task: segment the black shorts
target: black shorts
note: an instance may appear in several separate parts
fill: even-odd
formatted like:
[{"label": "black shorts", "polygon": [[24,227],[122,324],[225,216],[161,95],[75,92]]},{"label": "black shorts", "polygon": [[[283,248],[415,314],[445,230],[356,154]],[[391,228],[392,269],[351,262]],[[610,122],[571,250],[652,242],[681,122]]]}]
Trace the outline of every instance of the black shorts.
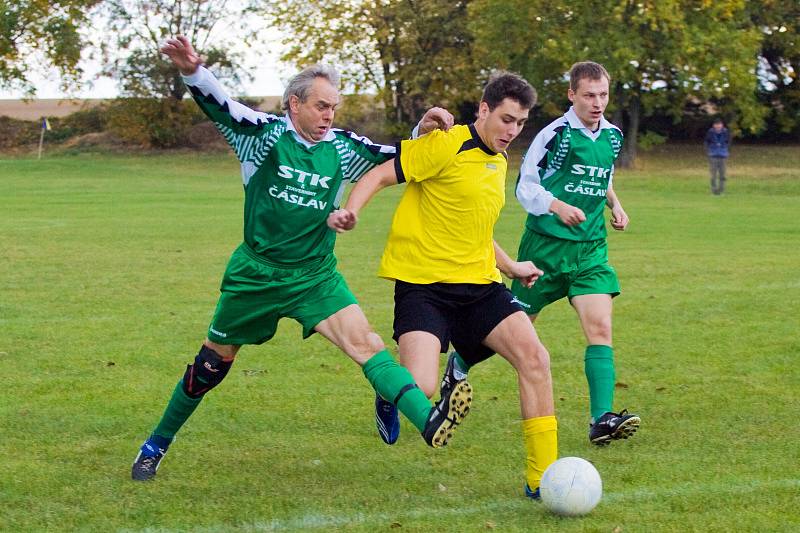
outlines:
[{"label": "black shorts", "polygon": [[413,284],[397,280],[395,287],[394,336],[396,342],[402,334],[414,331],[424,331],[435,335],[441,343],[441,352],[446,354],[450,342],[468,364],[474,364],[491,356],[495,353],[482,342],[494,328],[508,316],[523,309],[503,283],[477,284],[454,283]]}]

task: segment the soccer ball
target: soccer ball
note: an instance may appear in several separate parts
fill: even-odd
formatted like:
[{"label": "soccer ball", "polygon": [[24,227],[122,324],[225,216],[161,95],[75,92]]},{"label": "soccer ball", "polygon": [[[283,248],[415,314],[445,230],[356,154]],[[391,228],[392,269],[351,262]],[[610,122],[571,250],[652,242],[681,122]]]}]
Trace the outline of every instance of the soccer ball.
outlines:
[{"label": "soccer ball", "polygon": [[602,483],[599,473],[591,463],[581,458],[575,457],[565,457],[556,461],[545,470],[540,485],[540,491],[541,499],[546,508],[556,514],[564,516],[579,516],[589,513],[600,501],[602,494]]}]

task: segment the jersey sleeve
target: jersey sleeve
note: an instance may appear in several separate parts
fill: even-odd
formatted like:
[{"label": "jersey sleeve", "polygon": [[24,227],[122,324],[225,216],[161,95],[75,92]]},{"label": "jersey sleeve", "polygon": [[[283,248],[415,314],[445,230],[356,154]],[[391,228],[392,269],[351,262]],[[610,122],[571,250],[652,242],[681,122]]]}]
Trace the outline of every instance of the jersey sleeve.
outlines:
[{"label": "jersey sleeve", "polygon": [[457,149],[453,141],[454,136],[441,130],[435,130],[417,139],[401,141],[398,145],[398,153],[395,159],[395,168],[399,183],[425,180],[437,176],[457,156]]},{"label": "jersey sleeve", "polygon": [[372,168],[386,161],[395,157],[396,151],[395,146],[374,143],[367,137],[359,136],[350,131],[334,130],[337,139],[336,146],[342,157],[343,179],[353,182],[357,181]]},{"label": "jersey sleeve", "polygon": [[541,185],[542,181],[556,170],[552,167],[559,148],[559,140],[560,136],[557,128],[547,128],[539,133],[534,139],[523,159],[515,193],[518,200],[527,212],[536,216],[547,214],[555,196]]},{"label": "jersey sleeve", "polygon": [[201,65],[195,73],[189,76],[182,77],[196,103],[222,134],[242,162],[252,159],[253,137],[267,137],[278,124],[285,130],[284,121],[282,117],[254,110],[230,98],[214,75]]}]

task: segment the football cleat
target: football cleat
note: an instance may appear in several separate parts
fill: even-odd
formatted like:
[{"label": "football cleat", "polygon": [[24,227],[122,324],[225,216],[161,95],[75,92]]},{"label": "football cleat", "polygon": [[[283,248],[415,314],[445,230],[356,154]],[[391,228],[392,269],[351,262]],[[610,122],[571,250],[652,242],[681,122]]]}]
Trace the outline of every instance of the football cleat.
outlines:
[{"label": "football cleat", "polygon": [[526,483],[524,487],[525,496],[530,499],[539,501],[541,498],[540,492],[540,488],[538,487],[533,491],[527,483]]},{"label": "football cleat", "polygon": [[440,398],[443,398],[449,395],[450,390],[459,382],[467,379],[467,373],[462,372],[455,368],[455,352],[451,352],[448,358],[447,363],[440,387]]},{"label": "football cleat", "polygon": [[397,406],[385,400],[378,394],[376,394],[375,405],[375,418],[377,429],[382,440],[387,444],[391,445],[395,443],[398,439],[400,431],[400,423]]},{"label": "football cleat", "polygon": [[626,439],[635,433],[638,429],[640,425],[640,416],[633,414],[629,414],[625,409],[618,413],[608,412],[603,415],[594,423],[590,424],[589,433],[590,442],[599,446],[609,445],[612,440]]},{"label": "football cleat", "polygon": [[162,447],[157,444],[151,436],[141,447],[132,467],[131,475],[133,480],[142,481],[147,481],[154,478],[159,467],[160,463],[167,451],[167,447]]},{"label": "football cleat", "polygon": [[455,430],[469,412],[472,396],[472,387],[467,381],[463,380],[458,382],[449,390],[447,395],[441,397],[438,403],[431,408],[429,417],[422,435],[424,439],[431,447],[438,448],[445,446],[452,437]]}]

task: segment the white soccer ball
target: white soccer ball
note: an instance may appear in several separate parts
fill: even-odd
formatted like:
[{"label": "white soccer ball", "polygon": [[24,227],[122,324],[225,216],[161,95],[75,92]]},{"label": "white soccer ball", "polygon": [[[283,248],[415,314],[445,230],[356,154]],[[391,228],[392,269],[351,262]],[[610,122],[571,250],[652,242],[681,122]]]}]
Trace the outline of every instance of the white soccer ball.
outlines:
[{"label": "white soccer ball", "polygon": [[602,481],[597,470],[590,462],[578,457],[565,457],[556,461],[545,470],[540,485],[540,493],[543,504],[553,513],[564,516],[578,516],[586,514],[596,507],[602,497]]}]

